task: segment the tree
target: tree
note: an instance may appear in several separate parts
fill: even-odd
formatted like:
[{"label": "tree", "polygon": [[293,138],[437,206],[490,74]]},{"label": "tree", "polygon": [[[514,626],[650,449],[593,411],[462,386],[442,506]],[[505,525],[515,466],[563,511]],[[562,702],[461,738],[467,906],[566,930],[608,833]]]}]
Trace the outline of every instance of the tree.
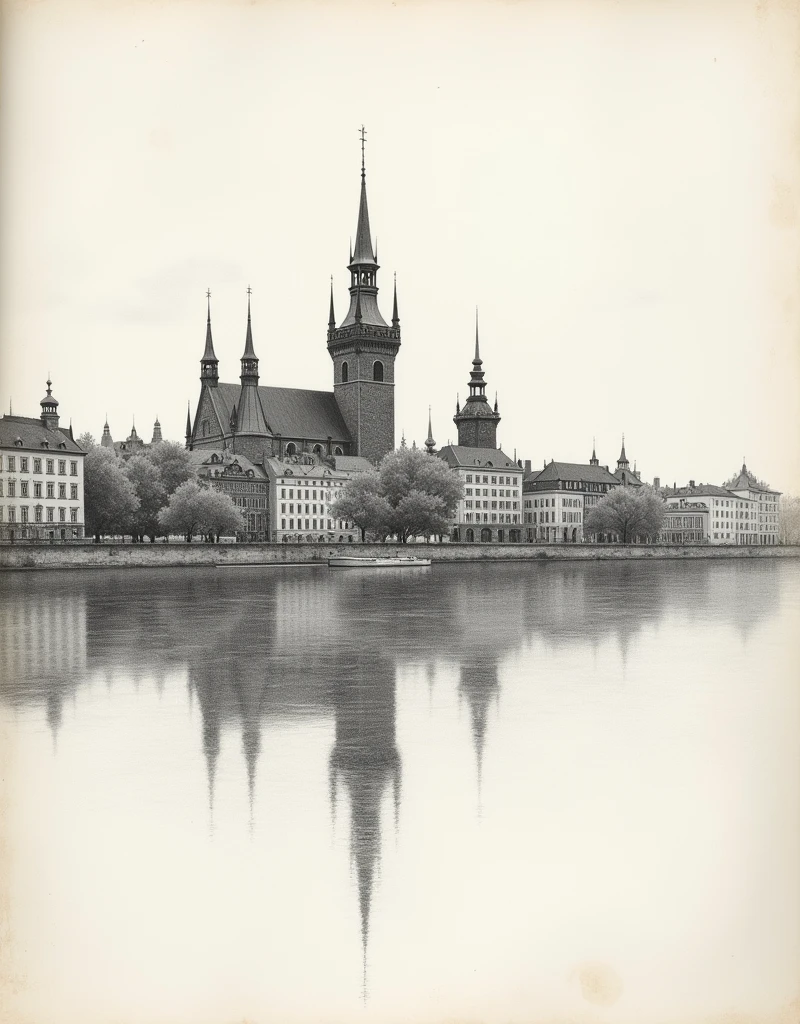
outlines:
[{"label": "tree", "polygon": [[[392,522],[393,530],[404,544],[409,536],[420,535],[443,534],[447,527],[447,521],[454,513],[457,503],[463,492],[461,481],[443,460],[414,448],[402,448],[386,455],[381,463],[379,471],[382,492],[393,509]],[[439,499],[440,507],[432,502],[422,502],[420,494]]]},{"label": "tree", "polygon": [[781,544],[800,544],[800,498],[788,494],[781,497],[779,507],[779,539]]},{"label": "tree", "polygon": [[87,452],[96,447],[96,441],[93,435],[88,431],[79,435],[76,442],[83,451]]},{"label": "tree", "polygon": [[149,459],[142,455],[134,455],[124,465],[124,471],[132,485],[139,500],[139,507],[130,520],[135,540],[142,541],[146,534],[153,543],[159,530],[158,513],[167,501],[167,495],[159,470]]},{"label": "tree", "polygon": [[640,487],[618,487],[605,495],[589,512],[584,523],[585,531],[593,535],[613,533],[619,536],[623,543],[628,543],[637,538],[655,539],[661,531],[664,514],[664,503],[649,486]]},{"label": "tree", "polygon": [[246,522],[244,516],[234,504],[229,496],[221,492],[202,486],[193,480],[188,480],[179,486],[172,495],[167,506],[160,511],[158,518],[160,528],[166,533],[182,533],[189,543],[195,533],[212,534],[218,536],[223,533],[234,533],[246,530]]},{"label": "tree", "polygon": [[172,495],[181,484],[196,477],[196,472],[192,463],[190,454],[180,443],[169,441],[163,441],[149,447],[146,456],[158,470],[161,477],[161,481],[167,496]]},{"label": "tree", "polygon": [[362,543],[367,531],[385,535],[391,529],[392,509],[385,497],[381,492],[381,479],[376,471],[368,471],[351,478],[341,490],[338,499],[330,506],[329,514],[332,518],[351,521],[360,529]]},{"label": "tree", "polygon": [[113,451],[100,447],[95,447],[86,454],[84,466],[84,494],[86,530],[93,535],[98,544],[102,535],[126,533],[140,504],[133,487]]}]

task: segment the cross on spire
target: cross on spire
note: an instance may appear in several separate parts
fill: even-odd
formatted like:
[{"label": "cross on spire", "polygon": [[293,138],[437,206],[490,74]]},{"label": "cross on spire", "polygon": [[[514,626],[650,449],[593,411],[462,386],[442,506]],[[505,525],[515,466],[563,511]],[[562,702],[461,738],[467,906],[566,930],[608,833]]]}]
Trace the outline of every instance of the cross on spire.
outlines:
[{"label": "cross on spire", "polygon": [[366,132],[363,123],[359,131],[361,143],[361,153],[362,157],[361,168],[362,177],[365,177],[365,154]]}]

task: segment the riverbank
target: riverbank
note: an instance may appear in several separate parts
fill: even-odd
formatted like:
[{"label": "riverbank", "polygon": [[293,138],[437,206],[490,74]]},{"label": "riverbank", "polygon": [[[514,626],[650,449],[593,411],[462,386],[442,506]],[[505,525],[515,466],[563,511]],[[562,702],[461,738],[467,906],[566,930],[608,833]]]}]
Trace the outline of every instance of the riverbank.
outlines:
[{"label": "riverbank", "polygon": [[343,554],[370,556],[423,555],[437,562],[500,561],[669,559],[800,558],[800,546],[748,547],[699,545],[695,546],[581,544],[577,545],[493,544],[351,544],[339,545],[317,544],[213,544],[199,543],[87,544],[54,545],[46,544],[0,545],[0,570],[29,569],[112,568],[260,565],[317,565],[336,555]]}]

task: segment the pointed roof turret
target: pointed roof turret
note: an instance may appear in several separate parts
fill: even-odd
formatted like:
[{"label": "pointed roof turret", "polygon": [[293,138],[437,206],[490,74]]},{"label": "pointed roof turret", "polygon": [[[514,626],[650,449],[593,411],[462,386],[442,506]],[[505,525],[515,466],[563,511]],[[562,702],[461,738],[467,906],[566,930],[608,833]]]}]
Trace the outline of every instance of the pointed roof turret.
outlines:
[{"label": "pointed roof turret", "polygon": [[500,419],[496,397],[494,410],[487,400],[485,378],[480,351],[478,310],[476,306],[475,317],[475,348],[469,383],[469,394],[462,408],[458,409],[454,418],[459,431],[458,445],[468,447],[497,448],[496,429]]},{"label": "pointed roof turret", "polygon": [[252,333],[251,312],[251,299],[252,289],[248,286],[247,293],[248,297],[247,304],[247,324],[245,348],[242,359],[257,359],[254,349]]},{"label": "pointed roof turret", "polygon": [[201,382],[213,387],[217,386],[219,380],[218,375],[218,361],[214,352],[210,314],[210,289],[207,289],[207,321],[205,347],[201,362]]},{"label": "pointed roof turret", "polygon": [[427,438],[425,442],[425,447],[429,454],[433,454],[435,447],[435,441],[432,434],[431,407],[429,404],[429,411],[428,434]]},{"label": "pointed roof turret", "polygon": [[351,263],[363,264],[370,263],[378,266],[373,248],[371,237],[365,175],[365,151],[364,153],[366,131],[362,124],[361,131],[361,147],[362,151],[361,172],[361,187],[357,227],[354,253],[351,259]]},{"label": "pointed roof turret", "polygon": [[186,439],[186,448],[189,448],[191,440],[192,434],[192,427],[190,411],[190,403],[191,402],[187,401],[187,416],[185,437]]},{"label": "pointed roof turret", "polygon": [[333,277],[331,274],[330,291],[330,299],[329,320],[328,324],[329,330],[335,330],[336,325],[334,306]]},{"label": "pointed roof turret", "polygon": [[593,446],[592,455],[589,464],[593,466],[599,466],[599,461],[596,455],[596,444],[594,436],[593,438]]},{"label": "pointed roof turret", "polygon": [[617,465],[619,469],[629,466],[629,461],[627,458],[625,450],[625,437],[623,432],[622,439],[622,443],[621,452],[618,461]]},{"label": "pointed roof turret", "polygon": [[392,326],[398,329],[399,325],[398,304],[397,298],[397,294],[396,271],[394,275],[393,304]]}]

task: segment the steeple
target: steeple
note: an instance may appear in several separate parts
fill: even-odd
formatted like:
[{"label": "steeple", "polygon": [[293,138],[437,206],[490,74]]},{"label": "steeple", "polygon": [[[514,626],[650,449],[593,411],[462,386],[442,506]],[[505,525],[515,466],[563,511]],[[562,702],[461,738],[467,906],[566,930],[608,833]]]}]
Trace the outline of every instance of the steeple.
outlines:
[{"label": "steeple", "polygon": [[150,444],[157,444],[163,441],[161,426],[157,415],[154,425],[152,439]]},{"label": "steeple", "polygon": [[429,454],[434,454],[435,444],[432,433],[431,410],[431,406],[429,406],[429,412],[428,435],[424,445]]},{"label": "steeple", "polygon": [[106,413],[106,418],[100,443],[101,446],[105,448],[109,448],[113,449],[113,439],[110,430]]},{"label": "steeple", "polygon": [[629,466],[629,461],[627,458],[625,450],[625,443],[624,432],[622,438],[622,443],[621,452],[617,464],[617,470],[627,469]]},{"label": "steeple", "polygon": [[486,395],[486,385],[480,352],[478,311],[476,307],[475,332],[475,349],[469,383],[469,394],[462,408],[457,410],[454,420],[458,428],[458,445],[468,447],[497,448],[496,433],[497,425],[501,420],[496,397],[494,410],[490,407]]},{"label": "steeple", "polygon": [[205,346],[204,352],[201,361],[201,383],[205,383],[210,387],[215,387],[219,384],[218,369],[218,361],[215,355],[213,346],[211,322],[210,315],[210,288],[207,291],[207,324]]},{"label": "steeple", "polygon": [[336,324],[335,318],[333,284],[333,277],[331,274],[330,300],[329,319],[328,325],[329,335],[331,331],[335,330]]},{"label": "steeple", "polygon": [[596,455],[596,446],[595,439],[593,436],[593,446],[592,455],[589,464],[593,466],[599,466],[599,461]]},{"label": "steeple", "polygon": [[393,302],[392,327],[399,328],[399,322],[398,307],[397,294],[396,271],[394,275]]},{"label": "steeple", "polygon": [[52,394],[52,382],[48,376],[46,396],[40,402],[42,411],[41,416],[41,420],[44,426],[52,430],[58,430],[59,419],[58,410],[58,401]]},{"label": "steeple", "polygon": [[187,416],[185,438],[185,446],[188,450],[191,446],[192,430],[190,410],[190,404],[187,400]]},{"label": "steeple", "polygon": [[251,297],[252,289],[248,286],[247,293],[248,298],[246,340],[244,352],[241,358],[241,371],[240,378],[242,386],[249,385],[257,386],[259,378],[258,367],[258,359],[255,353],[253,343],[251,317]]}]

